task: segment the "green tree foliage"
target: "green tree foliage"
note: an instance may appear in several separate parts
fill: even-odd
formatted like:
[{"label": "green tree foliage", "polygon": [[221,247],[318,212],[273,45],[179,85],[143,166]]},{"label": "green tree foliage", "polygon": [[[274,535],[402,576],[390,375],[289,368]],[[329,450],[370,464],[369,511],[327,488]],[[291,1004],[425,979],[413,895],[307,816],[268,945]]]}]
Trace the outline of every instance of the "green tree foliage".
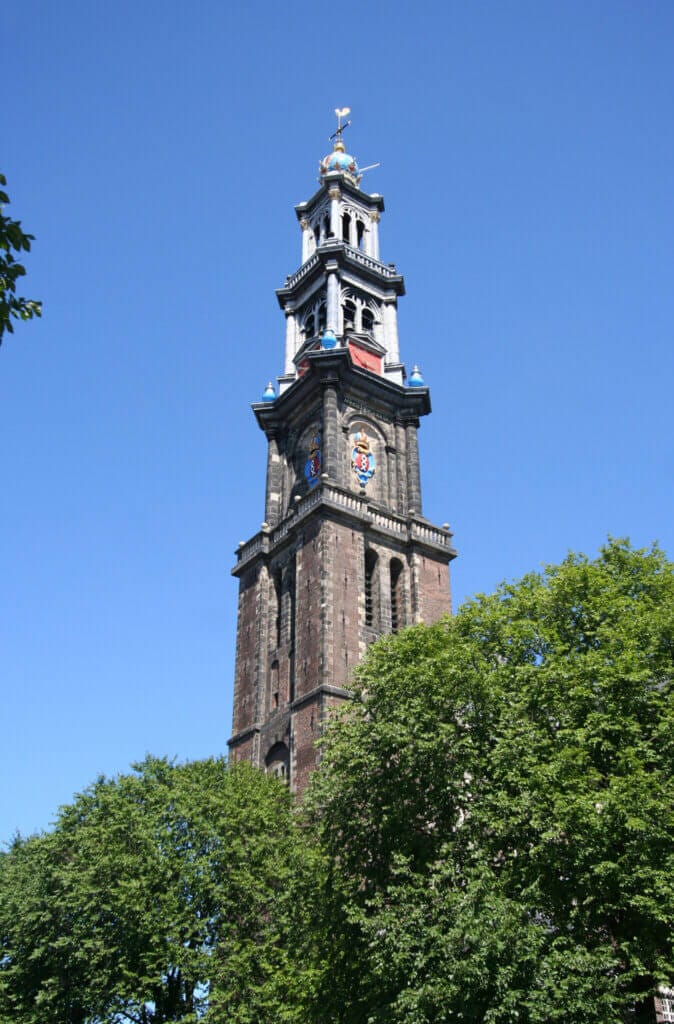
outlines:
[{"label": "green tree foliage", "polygon": [[405,631],[374,646],[359,672],[356,699],[328,732],[323,761],[306,799],[301,826],[287,790],[250,766],[207,761],[178,766],[148,757],[132,774],[98,782],[62,810],[52,832],[15,843],[0,859],[0,1024],[162,1024],[169,1021],[211,1024],[497,1024],[630,1024],[651,1019],[649,996],[674,978],[674,718],[672,687],[674,652],[674,568],[657,549],[638,551],[612,541],[594,562],[578,556],[465,605],[455,618]]},{"label": "green tree foliage", "polygon": [[30,251],[33,236],[23,232],[20,221],[16,221],[4,215],[2,207],[10,202],[8,195],[4,190],[6,179],[4,175],[0,174],[0,238],[0,345],[5,331],[13,333],[12,319],[28,320],[41,315],[42,307],[40,302],[16,295],[17,280],[26,273],[23,263],[18,262],[13,254]]},{"label": "green tree foliage", "polygon": [[228,769],[221,759],[176,766],[149,757],[132,774],[99,781],[62,810],[52,832],[15,843],[0,859],[0,1021],[15,1024],[126,1022],[137,1024],[200,1020],[236,1022],[294,1019],[291,1015],[266,1015],[269,1007],[280,1003],[297,982],[288,978],[288,943],[284,941],[286,922],[293,923],[301,907],[292,897],[292,880],[303,876],[302,851],[288,793],[279,783],[244,765]]},{"label": "green tree foliage", "polygon": [[426,1024],[452,1021],[586,1024],[647,1019],[648,995],[674,978],[674,716],[672,689],[674,642],[674,568],[657,549],[636,552],[625,542],[610,542],[594,562],[578,556],[465,605],[453,619],[414,628],[375,645],[359,673],[357,699],[330,734],[310,805],[331,865],[325,890],[323,932],[317,939],[317,962],[331,963],[319,991],[315,1019],[354,1024]]}]

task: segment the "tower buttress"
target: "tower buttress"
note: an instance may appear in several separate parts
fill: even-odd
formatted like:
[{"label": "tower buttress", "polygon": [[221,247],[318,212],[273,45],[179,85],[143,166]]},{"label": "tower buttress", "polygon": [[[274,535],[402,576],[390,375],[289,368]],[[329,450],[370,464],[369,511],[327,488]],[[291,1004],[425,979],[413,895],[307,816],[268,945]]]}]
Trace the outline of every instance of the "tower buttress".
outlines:
[{"label": "tower buttress", "polygon": [[301,265],[275,294],[285,315],[285,360],[277,391],[270,382],[253,411],[268,440],[265,517],[261,530],[239,548],[233,574],[240,579],[231,758],[244,759],[287,779],[292,789],[301,792],[317,762],[316,740],[330,710],[349,698],[353,669],[375,638],[419,621],[432,621],[450,610],[449,563],[455,556],[448,526],[436,527],[423,517],[418,440],[419,419],[430,412],[430,395],[417,366],[408,377],[399,356],[397,301],[405,292],[403,279],[394,266],[379,261],[379,223],[385,204],[380,194],[363,192],[357,162],[344,150],[341,111],[333,151],[320,162],[319,190],[295,208],[301,231]]}]

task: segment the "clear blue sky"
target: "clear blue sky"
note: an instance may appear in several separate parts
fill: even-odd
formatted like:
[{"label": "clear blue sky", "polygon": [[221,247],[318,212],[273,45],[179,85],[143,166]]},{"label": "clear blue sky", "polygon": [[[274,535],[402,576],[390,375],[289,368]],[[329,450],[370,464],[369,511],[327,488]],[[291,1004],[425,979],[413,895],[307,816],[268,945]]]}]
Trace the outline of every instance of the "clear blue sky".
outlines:
[{"label": "clear blue sky", "polygon": [[337,104],[353,108],[348,145],[362,165],[382,161],[363,183],[386,197],[381,256],[405,273],[408,293],[400,307],[401,355],[424,369],[435,409],[420,431],[425,513],[436,522],[451,521],[460,558],[453,564],[455,602],[577,550],[594,553],[610,532],[644,545],[655,539],[674,557],[672,402],[674,183],[674,5],[669,2],[544,2],[231,3],[203,0],[190,6],[170,0],[23,0],[3,11],[2,163],[15,215],[37,236],[24,292],[44,301],[44,320],[19,326],[0,348],[0,675],[2,690],[0,840],[48,826],[57,807],[101,773],[114,774],[149,752],[189,759],[224,752],[230,725],[237,586],[229,575],[236,543],[256,532],[263,516],[265,444],[248,406],[282,369],[284,325],[273,291],[300,263],[300,236],[292,206],[312,194]]}]

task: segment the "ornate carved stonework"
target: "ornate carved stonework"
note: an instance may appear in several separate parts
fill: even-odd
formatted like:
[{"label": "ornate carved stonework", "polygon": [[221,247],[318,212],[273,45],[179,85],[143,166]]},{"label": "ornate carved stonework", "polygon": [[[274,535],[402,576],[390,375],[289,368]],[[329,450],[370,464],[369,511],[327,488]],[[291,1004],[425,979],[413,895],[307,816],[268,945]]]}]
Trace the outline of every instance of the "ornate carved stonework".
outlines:
[{"label": "ornate carved stonework", "polygon": [[376,472],[375,457],[371,449],[370,441],[364,429],[352,434],[351,439],[353,446],[351,453],[351,469],[363,488],[367,485]]}]

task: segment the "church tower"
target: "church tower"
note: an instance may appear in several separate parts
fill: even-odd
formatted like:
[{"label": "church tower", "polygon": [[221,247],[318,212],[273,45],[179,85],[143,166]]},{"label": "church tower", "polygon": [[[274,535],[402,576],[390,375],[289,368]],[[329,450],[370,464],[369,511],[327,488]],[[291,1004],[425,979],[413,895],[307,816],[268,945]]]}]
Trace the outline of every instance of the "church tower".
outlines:
[{"label": "church tower", "polygon": [[285,364],[277,389],[270,382],[253,411],[268,441],[265,512],[261,530],[239,546],[234,574],[239,580],[238,618],[231,759],[245,759],[287,779],[293,791],[302,791],[317,760],[316,741],[330,710],[348,698],[352,671],[375,638],[420,621],[431,622],[450,610],[449,561],[455,557],[448,525],[436,527],[423,517],[417,432],[420,418],[431,411],[429,392],[416,365],[408,377],[399,355],[397,303],[405,291],[403,277],[380,258],[379,227],[384,198],[361,190],[361,171],[342,143],[346,110],[339,111],[333,151],[320,162],[319,190],[295,209],[301,231],[301,265],[276,293],[285,317]]}]

